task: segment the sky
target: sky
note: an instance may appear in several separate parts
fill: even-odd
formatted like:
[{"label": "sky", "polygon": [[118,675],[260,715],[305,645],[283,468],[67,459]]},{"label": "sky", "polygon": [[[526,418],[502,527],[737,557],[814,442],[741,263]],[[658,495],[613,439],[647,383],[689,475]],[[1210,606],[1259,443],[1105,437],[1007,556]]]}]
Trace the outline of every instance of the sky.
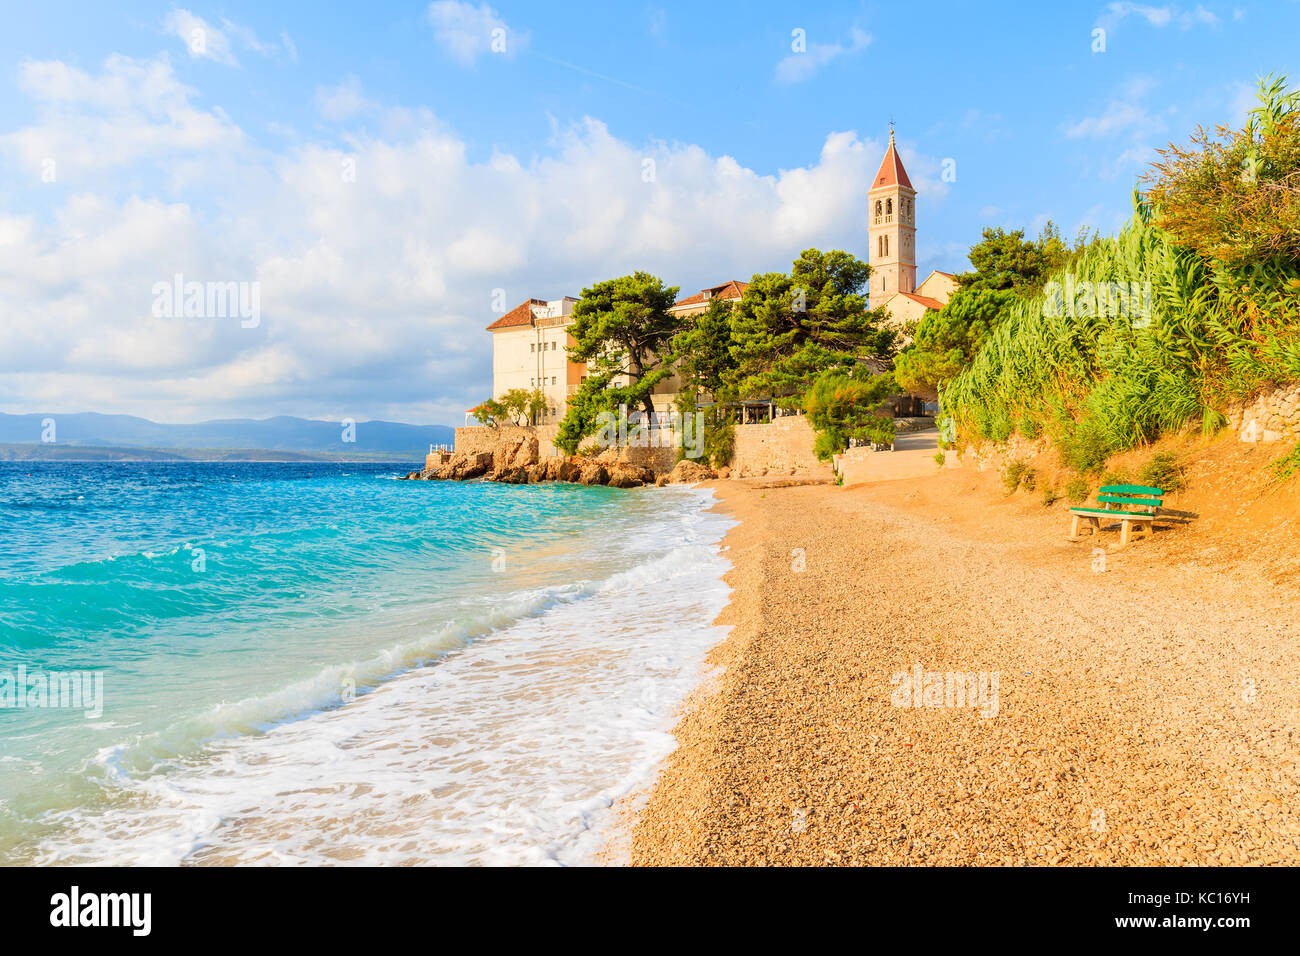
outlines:
[{"label": "sky", "polygon": [[[1039,231],[1050,218],[1070,237],[1082,226],[1113,234],[1130,216],[1136,181],[1168,142],[1186,142],[1197,126],[1241,125],[1260,75],[1285,72],[1300,82],[1300,1],[1170,4],[1121,2],[981,3],[638,3],[385,2],[47,2],[6,10],[0,35],[0,412],[123,412],[168,422],[279,416],[453,424],[491,392],[491,321],[525,299],[579,295],[584,285],[644,268],[690,295],[709,285],[788,267],[803,248],[840,248],[867,258],[866,193],[894,123],[901,156],[917,191],[918,273],[962,271],[985,225]],[[185,296],[197,286],[204,308],[186,315]]]}]

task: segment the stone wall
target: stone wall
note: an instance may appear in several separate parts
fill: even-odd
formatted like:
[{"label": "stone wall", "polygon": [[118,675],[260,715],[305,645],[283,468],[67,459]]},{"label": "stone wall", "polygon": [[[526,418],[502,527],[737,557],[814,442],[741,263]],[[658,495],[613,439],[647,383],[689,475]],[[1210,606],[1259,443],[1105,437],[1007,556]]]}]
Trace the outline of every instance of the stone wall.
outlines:
[{"label": "stone wall", "polygon": [[815,433],[805,416],[793,415],[778,418],[769,423],[738,425],[734,428],[735,442],[731,465],[731,476],[739,478],[766,475],[806,475],[829,478],[833,476],[830,464],[817,461],[814,451]]},{"label": "stone wall", "polygon": [[495,453],[502,444],[513,445],[522,440],[538,438],[541,458],[549,457],[560,453],[553,447],[553,442],[558,433],[558,424],[539,426],[520,426],[512,425],[461,427],[455,428],[454,447],[456,455],[471,455],[481,453]]},{"label": "stone wall", "polygon": [[1284,386],[1264,393],[1247,403],[1230,406],[1225,412],[1230,426],[1242,442],[1259,442],[1300,441],[1300,384]]}]

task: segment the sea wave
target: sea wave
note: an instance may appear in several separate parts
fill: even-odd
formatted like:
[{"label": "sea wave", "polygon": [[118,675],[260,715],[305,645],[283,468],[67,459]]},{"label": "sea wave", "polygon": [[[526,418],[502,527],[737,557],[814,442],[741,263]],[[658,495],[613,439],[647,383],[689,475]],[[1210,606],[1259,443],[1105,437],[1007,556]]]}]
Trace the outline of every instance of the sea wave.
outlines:
[{"label": "sea wave", "polygon": [[[705,652],[725,634],[711,622],[727,600],[726,561],[718,546],[731,520],[711,511],[712,493],[694,489],[664,489],[642,499],[643,519],[590,543],[606,552],[606,573],[500,594],[481,594],[441,626],[348,665],[327,664],[311,677],[265,693],[221,704],[166,730],[100,749],[93,761],[103,792],[95,804],[49,811],[41,822],[48,835],[31,851],[27,862],[132,864],[463,863],[589,863],[614,826],[613,803],[647,781],[674,744],[670,731],[677,706],[699,679]],[[348,700],[347,680],[356,681],[358,694]]]}]

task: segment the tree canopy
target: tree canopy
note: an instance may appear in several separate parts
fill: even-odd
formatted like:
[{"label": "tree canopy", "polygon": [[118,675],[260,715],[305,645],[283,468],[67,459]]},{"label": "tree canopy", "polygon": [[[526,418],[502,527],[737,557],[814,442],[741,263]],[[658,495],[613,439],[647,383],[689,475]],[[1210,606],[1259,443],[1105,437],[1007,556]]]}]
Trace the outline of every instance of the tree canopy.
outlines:
[{"label": "tree canopy", "polygon": [[868,310],[864,291],[870,278],[870,265],[845,252],[807,249],[795,260],[790,273],[756,274],[731,313],[731,356],[734,366],[730,376],[737,394],[743,397],[776,397],[794,405],[820,374],[831,369],[849,370],[864,358],[888,359],[893,353],[896,333],[887,326],[884,309]]}]

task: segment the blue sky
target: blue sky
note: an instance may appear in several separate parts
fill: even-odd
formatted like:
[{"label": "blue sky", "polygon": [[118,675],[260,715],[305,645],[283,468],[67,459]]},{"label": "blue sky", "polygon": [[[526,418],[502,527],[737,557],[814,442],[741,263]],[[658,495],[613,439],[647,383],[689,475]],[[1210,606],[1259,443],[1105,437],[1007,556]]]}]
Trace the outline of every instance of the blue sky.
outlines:
[{"label": "blue sky", "polygon": [[[285,4],[47,3],[8,13],[0,47],[0,294],[11,312],[0,332],[0,411],[120,411],[170,421],[281,414],[451,422],[489,391],[492,303],[578,293],[585,283],[646,267],[686,292],[781,267],[808,245],[866,253],[865,184],[879,162],[891,118],[918,197],[919,270],[959,271],[984,224],[1037,229],[1050,217],[1069,235],[1083,224],[1111,233],[1129,216],[1132,186],[1159,146],[1186,139],[1198,124],[1239,123],[1261,73],[1300,74],[1300,3],[817,4],[589,4],[447,3]],[[180,272],[189,280],[258,283],[258,323],[154,315],[152,288]],[[941,180],[944,160],[954,161],[955,180]]]}]

